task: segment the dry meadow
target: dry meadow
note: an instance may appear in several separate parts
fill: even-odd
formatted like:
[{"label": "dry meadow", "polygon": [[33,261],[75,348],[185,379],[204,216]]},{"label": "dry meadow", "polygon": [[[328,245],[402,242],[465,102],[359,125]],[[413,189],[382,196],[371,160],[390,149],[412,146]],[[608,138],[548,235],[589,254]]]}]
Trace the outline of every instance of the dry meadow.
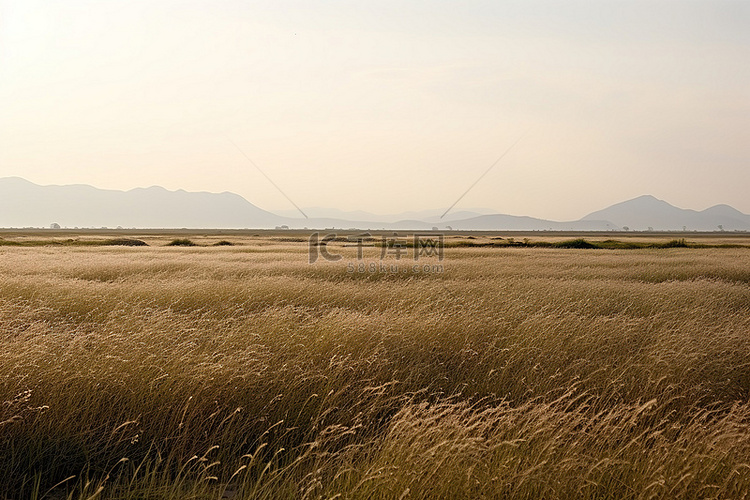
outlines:
[{"label": "dry meadow", "polygon": [[[387,256],[381,269],[379,248],[365,248],[364,270],[356,266],[356,249],[337,241],[333,247],[344,259],[309,264],[306,238],[266,235],[192,237],[201,247],[166,246],[172,235],[145,235],[146,247],[29,244],[0,246],[0,499],[191,499],[322,498],[391,499],[434,498],[750,498],[750,251],[749,247],[590,249],[448,245],[443,262],[424,256],[415,270],[412,259]],[[235,246],[210,246],[225,237]]]}]

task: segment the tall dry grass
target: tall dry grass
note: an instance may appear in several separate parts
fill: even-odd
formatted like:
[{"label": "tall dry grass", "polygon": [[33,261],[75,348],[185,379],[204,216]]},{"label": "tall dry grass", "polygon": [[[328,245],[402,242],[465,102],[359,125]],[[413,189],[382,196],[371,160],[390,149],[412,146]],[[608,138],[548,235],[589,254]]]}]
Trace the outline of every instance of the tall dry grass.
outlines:
[{"label": "tall dry grass", "polygon": [[1,248],[0,263],[0,498],[164,498],[744,498],[750,494],[750,253],[745,249],[682,249],[610,250],[454,248],[446,250],[443,273],[348,273],[345,262],[355,255],[350,247],[344,262],[308,264],[305,245],[270,241],[264,245],[222,248]]}]

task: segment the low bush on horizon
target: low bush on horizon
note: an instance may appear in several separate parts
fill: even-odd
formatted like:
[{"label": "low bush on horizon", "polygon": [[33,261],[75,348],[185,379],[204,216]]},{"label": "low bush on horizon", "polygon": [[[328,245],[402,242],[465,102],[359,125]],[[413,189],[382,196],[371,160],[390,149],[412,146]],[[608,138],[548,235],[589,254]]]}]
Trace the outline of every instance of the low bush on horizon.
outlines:
[{"label": "low bush on horizon", "polygon": [[112,238],[114,239],[105,240],[102,244],[106,246],[148,246],[148,244],[142,240],[131,238]]},{"label": "low bush on horizon", "polygon": [[167,244],[167,246],[196,246],[196,243],[195,243],[191,240],[187,238],[176,238],[178,239],[174,239]]},{"label": "low bush on horizon", "polygon": [[494,247],[498,248],[511,247],[536,248],[596,249],[621,250],[648,249],[689,248],[750,248],[748,245],[742,244],[712,243],[697,243],[687,242],[684,238],[665,241],[625,241],[609,239],[605,240],[589,240],[582,238],[552,242],[543,240],[533,241],[527,238],[517,242],[514,238],[491,238],[492,241],[486,242],[467,241],[467,240],[450,241],[445,244],[446,248],[467,247]]}]

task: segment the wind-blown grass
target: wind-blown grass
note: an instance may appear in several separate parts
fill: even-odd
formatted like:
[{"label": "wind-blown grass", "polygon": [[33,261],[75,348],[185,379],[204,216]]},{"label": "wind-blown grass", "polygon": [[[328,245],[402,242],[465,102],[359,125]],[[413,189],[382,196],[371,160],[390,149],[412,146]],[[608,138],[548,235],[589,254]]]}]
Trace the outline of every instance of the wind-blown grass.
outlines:
[{"label": "wind-blown grass", "polygon": [[[443,273],[349,273],[345,264],[356,249],[335,248],[345,261],[307,263],[307,247],[288,242],[270,247],[2,248],[0,261],[0,498],[60,498],[328,498],[339,494],[344,498],[739,498],[750,495],[750,256],[746,249],[672,248],[597,252],[567,248],[447,248]],[[365,260],[378,259],[374,248]]]}]

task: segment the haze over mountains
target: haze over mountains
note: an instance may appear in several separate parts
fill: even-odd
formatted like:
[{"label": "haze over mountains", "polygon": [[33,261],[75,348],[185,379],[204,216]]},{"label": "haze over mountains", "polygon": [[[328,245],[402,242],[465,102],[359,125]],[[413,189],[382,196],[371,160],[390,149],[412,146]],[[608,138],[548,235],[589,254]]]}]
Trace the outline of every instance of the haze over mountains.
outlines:
[{"label": "haze over mountains", "polygon": [[[449,223],[449,221],[465,219],[482,215],[496,214],[495,210],[484,208],[456,209],[450,212],[442,220],[440,217],[446,209],[437,209],[405,212],[393,214],[376,214],[364,211],[344,211],[333,208],[317,207],[307,207],[303,209],[306,215],[313,218],[352,220],[392,223],[404,220],[419,220],[429,222],[438,222]],[[278,210],[273,212],[282,216],[294,218],[300,217],[300,211],[292,210]]]},{"label": "haze over mountains", "polygon": [[648,195],[629,200],[592,213],[579,220],[560,222],[527,217],[492,213],[487,209],[455,210],[441,220],[442,209],[386,215],[379,215],[361,211],[349,212],[320,208],[305,209],[308,219],[288,210],[278,214],[261,209],[237,194],[227,192],[221,193],[170,191],[157,186],[123,191],[98,189],[89,185],[41,186],[17,177],[0,178],[0,228],[49,227],[54,223],[71,228],[107,227],[142,228],[273,228],[279,226],[294,228],[309,228],[427,230],[432,228],[462,230],[517,230],[604,231],[622,230],[691,231],[750,231],[750,216],[727,205],[719,205],[700,211],[678,208]]}]

